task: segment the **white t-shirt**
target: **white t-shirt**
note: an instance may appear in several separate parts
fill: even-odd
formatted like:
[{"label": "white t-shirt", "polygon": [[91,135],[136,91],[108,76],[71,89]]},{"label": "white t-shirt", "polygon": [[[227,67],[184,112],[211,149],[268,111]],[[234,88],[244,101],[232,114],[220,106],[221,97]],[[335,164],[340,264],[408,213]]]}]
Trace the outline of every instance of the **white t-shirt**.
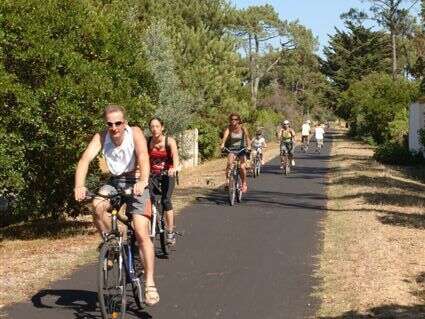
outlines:
[{"label": "white t-shirt", "polygon": [[302,133],[301,131],[302,136],[306,136],[310,135],[310,132],[311,128],[309,124],[308,123],[304,123],[302,126]]},{"label": "white t-shirt", "polygon": [[315,130],[315,138],[321,140],[325,139],[324,138],[324,133],[325,133],[323,128],[321,127],[316,127]]},{"label": "white t-shirt", "polygon": [[251,143],[251,147],[254,149],[256,149],[262,147],[265,143],[265,139],[264,137],[260,137],[260,138],[255,137],[252,141]]}]

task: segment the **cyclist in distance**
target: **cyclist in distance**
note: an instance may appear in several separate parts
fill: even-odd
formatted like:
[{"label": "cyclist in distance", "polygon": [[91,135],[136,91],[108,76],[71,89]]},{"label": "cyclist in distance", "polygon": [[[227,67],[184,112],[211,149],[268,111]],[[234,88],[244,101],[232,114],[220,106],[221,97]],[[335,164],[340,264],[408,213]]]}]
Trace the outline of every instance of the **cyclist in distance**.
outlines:
[{"label": "cyclist in distance", "polygon": [[[106,129],[102,132],[94,135],[79,161],[76,169],[74,195],[77,202],[86,199],[87,190],[85,183],[89,165],[99,152],[103,154],[108,168],[112,176],[99,190],[100,195],[112,195],[129,188],[133,189],[133,195],[126,200],[127,212],[133,216],[133,226],[139,246],[140,255],[143,256],[145,283],[145,303],[150,306],[159,302],[159,295],[154,280],[154,247],[149,235],[151,212],[151,204],[149,192],[147,188],[150,168],[146,140],[142,131],[139,127],[130,127],[127,122],[124,108],[118,105],[108,105],[105,109],[103,115],[105,121]],[[96,197],[93,201],[94,211],[94,222],[100,234],[104,237],[110,231],[111,227],[107,212],[111,206],[109,200],[101,197]]]},{"label": "cyclist in distance", "polygon": [[256,156],[257,152],[260,154],[261,160],[261,165],[264,165],[263,154],[262,150],[267,147],[266,141],[263,135],[261,130],[258,130],[257,129],[255,139],[254,137],[251,143],[252,154],[251,155],[252,160]]},{"label": "cyclist in distance", "polygon": [[[278,134],[280,142],[280,148],[281,154],[287,153],[292,166],[295,166],[294,154],[295,144],[295,131],[291,128],[290,127],[290,121],[286,120],[282,122],[282,126]],[[283,168],[281,165],[281,169]]]},{"label": "cyclist in distance", "polygon": [[[171,201],[171,197],[175,186],[175,177],[177,169],[179,166],[179,158],[177,146],[175,139],[164,134],[164,123],[160,118],[155,117],[150,120],[149,125],[152,136],[148,140],[148,149],[150,160],[150,170],[153,178],[159,179],[161,187],[162,205],[165,211],[166,225],[166,239],[168,244],[175,245],[176,241],[173,206]],[[168,171],[168,174],[163,175],[164,171]]]},{"label": "cyclist in distance", "polygon": [[[236,152],[243,151],[239,153],[241,168],[242,192],[247,192],[247,183],[246,160],[247,149],[250,144],[250,140],[249,135],[246,129],[242,126],[242,122],[239,114],[235,113],[231,113],[229,117],[229,126],[225,129],[221,145],[221,149],[222,151],[225,147],[231,151]],[[228,159],[226,170],[226,178],[227,178],[231,167],[233,163],[237,156],[231,152],[227,155]],[[227,179],[227,185],[229,181]]]},{"label": "cyclist in distance", "polygon": [[321,151],[320,150],[323,146],[324,134],[325,132],[322,125],[318,122],[315,127],[314,133],[315,131],[315,136],[317,147],[317,151]]},{"label": "cyclist in distance", "polygon": [[306,122],[302,124],[301,133],[301,144],[304,148],[308,147],[309,141],[310,143],[311,125],[310,127],[311,122],[312,121],[308,120]]}]

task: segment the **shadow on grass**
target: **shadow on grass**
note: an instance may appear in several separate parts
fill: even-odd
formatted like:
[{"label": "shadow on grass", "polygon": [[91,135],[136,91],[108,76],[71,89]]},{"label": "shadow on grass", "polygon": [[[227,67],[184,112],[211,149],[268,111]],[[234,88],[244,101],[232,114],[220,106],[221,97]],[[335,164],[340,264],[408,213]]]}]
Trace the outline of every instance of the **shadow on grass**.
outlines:
[{"label": "shadow on grass", "polygon": [[71,220],[60,220],[47,218],[15,225],[11,225],[0,229],[0,239],[7,239],[12,240],[16,239],[21,240],[29,240],[47,238],[53,239],[54,238],[64,238],[84,234],[92,234],[96,232],[91,221]]},{"label": "shadow on grass", "polygon": [[377,219],[382,223],[386,225],[405,227],[419,229],[425,229],[425,214],[415,213],[406,214],[404,213],[388,213],[383,216],[378,216]]},{"label": "shadow on grass", "polygon": [[393,304],[389,304],[371,308],[368,311],[369,314],[362,314],[356,311],[350,311],[338,316],[332,316],[318,317],[318,319],[369,319],[373,318],[380,319],[421,319],[425,318],[425,306],[421,305],[405,306]]}]

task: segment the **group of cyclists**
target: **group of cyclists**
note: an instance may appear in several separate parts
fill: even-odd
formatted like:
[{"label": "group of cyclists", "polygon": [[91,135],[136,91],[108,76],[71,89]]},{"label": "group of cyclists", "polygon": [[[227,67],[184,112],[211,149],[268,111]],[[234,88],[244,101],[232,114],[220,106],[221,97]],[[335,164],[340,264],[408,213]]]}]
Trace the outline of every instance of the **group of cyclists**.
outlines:
[{"label": "group of cyclists", "polygon": [[[74,195],[77,201],[84,201],[88,193],[86,186],[86,179],[90,163],[101,153],[105,161],[111,177],[107,181],[98,191],[99,195],[108,196],[132,188],[132,194],[126,201],[126,214],[132,215],[133,226],[144,268],[145,295],[144,301],[146,305],[152,306],[158,303],[160,298],[154,279],[155,252],[153,243],[150,237],[150,230],[152,211],[151,196],[155,190],[149,188],[150,180],[155,179],[161,183],[161,200],[165,212],[167,245],[175,245],[176,237],[173,207],[171,199],[175,184],[175,178],[179,165],[179,158],[177,145],[174,138],[166,135],[163,121],[156,116],[149,121],[150,136],[147,140],[142,130],[136,126],[128,126],[125,109],[118,105],[109,105],[104,110],[103,117],[106,128],[101,132],[95,134],[80,158],[76,169]],[[226,173],[226,177],[235,159],[239,156],[242,185],[242,192],[247,192],[247,184],[248,154],[252,152],[254,157],[258,152],[264,165],[263,149],[267,147],[266,141],[261,130],[257,131],[255,137],[251,140],[247,129],[243,126],[240,115],[232,112],[229,117],[229,123],[224,132],[221,144],[221,150],[228,150]],[[93,199],[94,215],[94,223],[103,240],[111,228],[108,212],[112,204],[104,197],[98,196]],[[289,121],[285,120],[277,133],[280,141],[281,152],[289,154],[292,165],[294,165],[295,132],[290,126]],[[306,132],[310,135],[309,122],[308,129],[303,124],[302,136]],[[316,130],[316,139],[320,136],[321,132]],[[320,138],[323,144],[323,133]]]}]

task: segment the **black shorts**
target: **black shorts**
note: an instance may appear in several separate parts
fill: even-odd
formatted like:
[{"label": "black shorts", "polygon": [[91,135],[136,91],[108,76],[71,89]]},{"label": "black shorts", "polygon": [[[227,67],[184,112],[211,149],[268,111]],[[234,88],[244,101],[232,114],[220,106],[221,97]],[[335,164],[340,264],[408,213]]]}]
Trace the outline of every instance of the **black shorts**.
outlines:
[{"label": "black shorts", "polygon": [[[161,203],[165,211],[169,211],[173,209],[171,198],[175,187],[175,177],[166,175],[151,175],[151,181],[149,187],[151,193],[151,197],[155,197],[161,195]],[[159,189],[153,185],[159,186]]]}]

